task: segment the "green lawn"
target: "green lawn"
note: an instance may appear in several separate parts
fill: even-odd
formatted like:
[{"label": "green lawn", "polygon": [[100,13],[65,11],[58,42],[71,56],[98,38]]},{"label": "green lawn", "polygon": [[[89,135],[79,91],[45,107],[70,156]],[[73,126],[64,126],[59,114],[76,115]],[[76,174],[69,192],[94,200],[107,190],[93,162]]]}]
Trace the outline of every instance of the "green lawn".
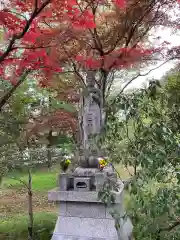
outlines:
[{"label": "green lawn", "polygon": [[[27,229],[28,225],[28,217],[26,216],[16,216],[18,217],[13,217],[10,219],[2,220],[0,224],[0,239],[3,240],[23,240],[27,239],[28,235]],[[35,213],[34,216],[34,239],[43,240],[49,240],[51,237],[55,224],[57,216],[53,213],[49,213],[41,212],[39,213]]]},{"label": "green lawn", "polygon": [[[46,192],[51,189],[56,187],[57,178],[58,172],[58,170],[54,169],[51,171],[39,171],[32,173],[32,189],[35,191]],[[28,174],[24,173],[19,173],[15,172],[13,175],[11,172],[11,174],[3,179],[1,188],[4,189],[19,189],[23,187],[23,182],[27,183],[28,179]]]}]

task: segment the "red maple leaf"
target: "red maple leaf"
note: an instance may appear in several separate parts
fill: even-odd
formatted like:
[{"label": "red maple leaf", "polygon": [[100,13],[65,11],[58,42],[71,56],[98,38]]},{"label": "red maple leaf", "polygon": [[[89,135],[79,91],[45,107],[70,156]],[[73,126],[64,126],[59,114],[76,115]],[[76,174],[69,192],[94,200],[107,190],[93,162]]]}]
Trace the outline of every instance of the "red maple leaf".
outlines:
[{"label": "red maple leaf", "polygon": [[116,5],[121,8],[125,8],[126,6],[126,0],[113,0]]}]

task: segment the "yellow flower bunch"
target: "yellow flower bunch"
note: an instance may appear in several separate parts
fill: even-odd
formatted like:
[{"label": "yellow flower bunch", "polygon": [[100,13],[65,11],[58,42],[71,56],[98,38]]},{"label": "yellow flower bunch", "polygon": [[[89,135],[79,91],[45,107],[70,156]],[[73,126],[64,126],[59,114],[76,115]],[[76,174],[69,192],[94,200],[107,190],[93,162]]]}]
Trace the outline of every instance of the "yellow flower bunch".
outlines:
[{"label": "yellow flower bunch", "polygon": [[64,172],[68,170],[70,163],[71,165],[71,160],[70,159],[66,159],[65,161],[65,159],[61,161],[60,164],[62,171],[64,171]]},{"label": "yellow flower bunch", "polygon": [[71,165],[71,161],[72,160],[68,159],[64,162],[69,165],[70,163]]},{"label": "yellow flower bunch", "polygon": [[99,162],[100,168],[104,168],[107,164],[107,163],[105,159],[100,159]]}]

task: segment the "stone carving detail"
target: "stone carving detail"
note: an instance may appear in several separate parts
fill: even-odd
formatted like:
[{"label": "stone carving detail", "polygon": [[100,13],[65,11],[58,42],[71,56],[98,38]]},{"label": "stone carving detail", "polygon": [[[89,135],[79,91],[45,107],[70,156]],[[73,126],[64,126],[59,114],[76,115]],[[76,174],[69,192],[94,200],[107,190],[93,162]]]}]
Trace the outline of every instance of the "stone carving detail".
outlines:
[{"label": "stone carving detail", "polygon": [[[80,101],[80,105],[81,107],[79,119],[80,123],[81,138],[80,143],[81,141],[81,147],[79,155],[80,155],[80,166],[86,168],[97,168],[98,166],[98,151],[96,150],[95,149],[96,153],[92,151],[94,150],[91,145],[92,138],[97,134],[99,134],[102,127],[102,100],[100,91],[95,85],[95,74],[92,70],[87,73],[86,84],[87,86],[85,91]],[[84,150],[84,154],[82,154],[82,149]]]}]

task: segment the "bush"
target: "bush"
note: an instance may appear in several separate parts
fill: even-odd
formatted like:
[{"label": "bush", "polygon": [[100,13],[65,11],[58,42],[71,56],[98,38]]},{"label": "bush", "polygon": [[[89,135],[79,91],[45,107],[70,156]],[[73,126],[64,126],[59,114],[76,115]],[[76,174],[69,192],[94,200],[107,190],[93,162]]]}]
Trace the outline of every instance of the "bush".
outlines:
[{"label": "bush", "polygon": [[[28,239],[28,216],[18,216],[20,217],[16,217],[2,221],[0,224],[0,240],[23,240]],[[35,213],[34,216],[34,240],[50,240],[54,229],[57,216],[53,213],[45,213],[41,212],[43,213]]]}]

